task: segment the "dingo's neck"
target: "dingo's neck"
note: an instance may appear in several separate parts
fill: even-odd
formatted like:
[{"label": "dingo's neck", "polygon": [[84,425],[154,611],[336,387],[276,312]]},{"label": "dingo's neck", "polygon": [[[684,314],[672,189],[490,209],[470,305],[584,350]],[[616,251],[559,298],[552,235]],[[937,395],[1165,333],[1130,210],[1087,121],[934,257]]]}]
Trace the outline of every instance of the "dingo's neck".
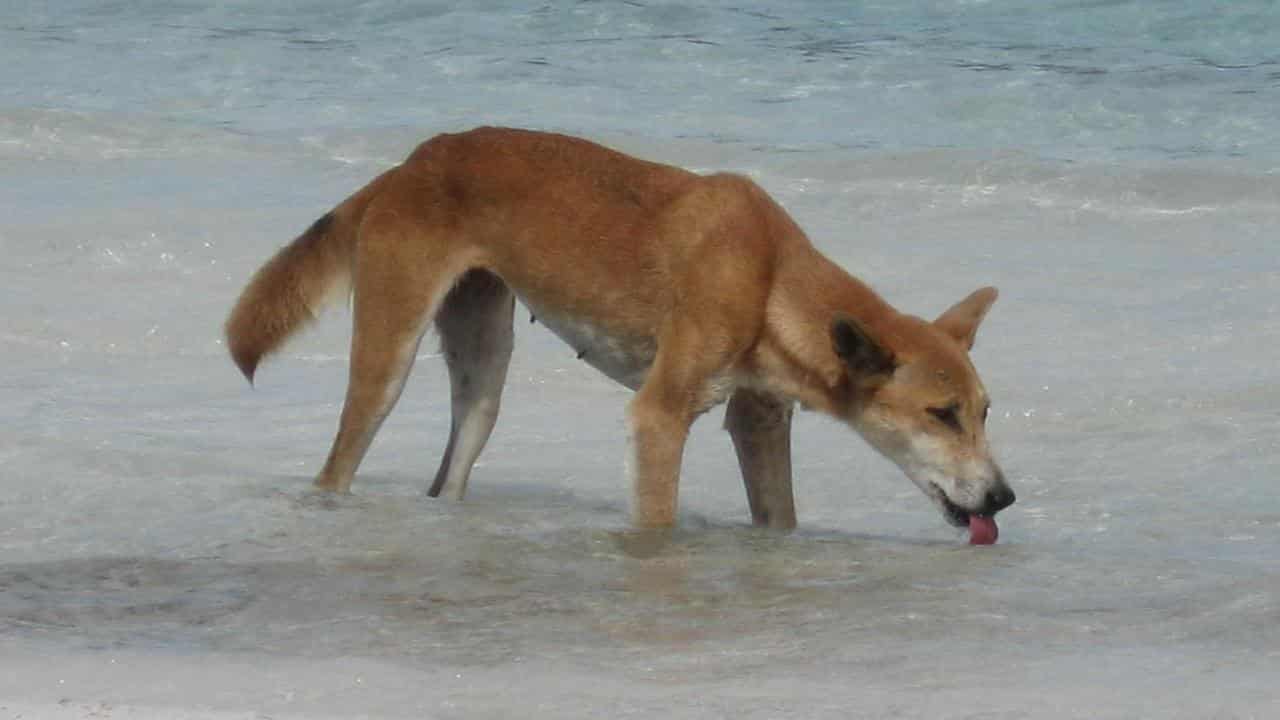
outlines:
[{"label": "dingo's neck", "polygon": [[788,256],[780,263],[766,312],[766,328],[756,349],[755,360],[766,372],[766,376],[778,379],[770,389],[793,398],[807,407],[840,417],[845,401],[841,393],[847,392],[846,367],[833,349],[832,324],[840,317],[854,319],[868,332],[887,344],[892,344],[893,336],[891,325],[898,313],[869,287],[854,278],[811,246],[798,244],[789,248]]}]

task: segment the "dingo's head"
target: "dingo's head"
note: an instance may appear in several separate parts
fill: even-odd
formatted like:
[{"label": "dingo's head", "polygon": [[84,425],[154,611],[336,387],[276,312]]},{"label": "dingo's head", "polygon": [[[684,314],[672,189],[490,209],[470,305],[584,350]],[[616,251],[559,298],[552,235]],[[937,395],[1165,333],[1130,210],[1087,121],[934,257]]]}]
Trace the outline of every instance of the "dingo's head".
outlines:
[{"label": "dingo's head", "polygon": [[968,356],[979,324],[996,298],[995,288],[982,288],[955,305],[931,323],[902,314],[875,328],[874,336],[850,318],[839,318],[832,325],[833,348],[847,366],[850,392],[846,420],[876,449],[895,462],[940,508],[949,522],[957,526],[968,526],[971,515],[990,517],[1016,500],[990,452],[984,426],[989,407],[988,396]]}]

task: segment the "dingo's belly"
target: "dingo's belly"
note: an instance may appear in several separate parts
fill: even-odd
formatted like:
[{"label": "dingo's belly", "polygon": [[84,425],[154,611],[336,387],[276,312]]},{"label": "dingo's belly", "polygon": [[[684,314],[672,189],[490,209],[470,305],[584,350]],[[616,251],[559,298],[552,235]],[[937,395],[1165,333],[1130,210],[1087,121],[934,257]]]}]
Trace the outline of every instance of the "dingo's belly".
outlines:
[{"label": "dingo's belly", "polygon": [[593,366],[607,376],[632,390],[636,390],[642,385],[656,353],[656,341],[650,337],[622,336],[579,318],[537,307],[521,297],[522,302],[528,307],[538,322],[544,325],[574,349],[580,359]]}]

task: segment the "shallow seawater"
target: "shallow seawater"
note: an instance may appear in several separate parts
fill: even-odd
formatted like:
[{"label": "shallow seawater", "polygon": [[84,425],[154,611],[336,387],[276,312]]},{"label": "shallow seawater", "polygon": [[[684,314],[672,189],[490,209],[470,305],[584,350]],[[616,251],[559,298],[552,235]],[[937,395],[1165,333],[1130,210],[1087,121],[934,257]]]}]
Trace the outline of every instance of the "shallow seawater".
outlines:
[{"label": "shallow seawater", "polygon": [[[0,25],[9,83],[0,114],[0,554],[0,704],[40,717],[168,717],[176,710],[212,716],[591,717],[1270,717],[1278,708],[1272,680],[1280,670],[1280,415],[1280,267],[1275,250],[1280,211],[1274,128],[1270,5],[1242,3],[1204,23],[1197,5],[1053,5],[1039,21],[1005,3],[905,3],[902,18],[871,4],[857,18],[842,4],[805,3],[789,18],[731,4],[696,11],[623,2],[519,13],[500,3],[417,12],[371,2],[314,11],[148,7],[68,21],[32,11]],[[680,528],[664,534],[630,531],[623,466],[627,391],[603,378],[522,311],[502,415],[462,504],[422,497],[448,432],[447,378],[431,339],[347,498],[315,495],[308,488],[333,436],[345,383],[349,316],[340,305],[261,369],[251,389],[225,356],[220,326],[240,286],[271,252],[434,131],[496,121],[574,130],[652,159],[749,174],[786,206],[821,248],[904,310],[930,317],[982,284],[1001,288],[972,355],[994,402],[988,432],[1020,501],[1000,516],[1000,544],[970,548],[900,473],[834,420],[799,414],[793,438],[799,529],[789,535],[753,529],[719,409],[697,423],[685,457]],[[36,62],[54,48],[100,74]],[[1113,28],[1124,19],[1151,32],[1131,41]],[[125,71],[130,52],[154,61]]]},{"label": "shallow seawater", "polygon": [[[786,535],[751,529],[730,446],[714,411],[697,425],[686,457],[680,529],[666,535],[629,532],[623,464],[627,392],[585,366],[547,331],[518,315],[517,346],[501,420],[462,505],[421,497],[448,430],[444,365],[427,343],[402,402],[375,443],[350,498],[313,496],[308,485],[331,439],[345,379],[346,312],[340,307],[263,369],[251,391],[223,355],[218,326],[241,282],[267,254],[323,208],[299,208],[294,197],[209,208],[194,177],[234,185],[261,163],[252,158],[168,168],[180,175],[156,202],[48,218],[28,208],[5,233],[20,240],[6,274],[3,468],[9,493],[0,511],[0,625],[12,664],[33,653],[162,674],[196,661],[223,668],[225,687],[244,682],[241,665],[284,664],[276,686],[303,686],[329,662],[374,662],[400,673],[484,674],[470,686],[397,687],[383,711],[391,717],[423,702],[442,713],[517,709],[524,702],[495,686],[578,714],[641,712],[668,703],[690,717],[706,711],[769,717],[800,707],[814,717],[844,717],[851,705],[910,716],[997,713],[1059,717],[1253,713],[1272,706],[1268,679],[1278,666],[1280,506],[1270,488],[1280,462],[1274,406],[1277,272],[1270,269],[1275,179],[1207,173],[1195,168],[1126,171],[954,154],[835,158],[693,144],[687,154],[751,173],[788,205],[823,247],[901,306],[928,316],[984,282],[1003,289],[973,354],[995,403],[989,432],[1020,501],[1002,516],[1000,544],[969,548],[901,474],[835,422],[803,413],[794,430],[800,531]],[[53,675],[25,670],[12,697],[104,698],[141,705],[175,701],[127,682],[95,690],[89,671],[53,687]],[[263,677],[255,688],[212,707],[359,712],[361,695],[333,689],[286,702]],[[321,161],[267,162],[255,181],[264,189],[303,181],[289,166]],[[338,198],[358,173],[336,167],[318,183]],[[198,699],[198,681],[171,679]]]}]

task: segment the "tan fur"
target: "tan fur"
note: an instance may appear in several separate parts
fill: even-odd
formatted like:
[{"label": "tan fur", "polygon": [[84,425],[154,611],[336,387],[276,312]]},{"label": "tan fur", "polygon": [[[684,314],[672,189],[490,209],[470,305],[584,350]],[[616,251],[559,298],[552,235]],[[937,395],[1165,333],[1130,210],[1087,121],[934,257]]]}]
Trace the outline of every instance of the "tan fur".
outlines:
[{"label": "tan fur", "polygon": [[[453,429],[431,494],[463,495],[469,470],[494,425],[510,352],[513,295],[577,349],[582,359],[638,391],[630,406],[634,522],[644,527],[674,524],[681,456],[690,423],[711,406],[730,399],[726,422],[738,454],[755,523],[794,527],[789,438],[792,405],[796,402],[844,420],[899,465],[959,524],[965,513],[993,513],[1013,500],[987,448],[981,422],[987,398],[966,353],[996,291],[984,288],[931,323],[901,314],[818,252],[788,215],[752,181],[729,173],[704,176],[630,157],[577,138],[512,129],[482,128],[465,133],[438,136],[419,146],[405,162],[376,179],[268,262],[249,283],[226,324],[231,355],[250,379],[259,361],[311,317],[325,296],[349,276],[354,298],[354,326],[349,386],[337,437],[315,485],[344,493],[382,420],[394,405],[426,328],[434,320],[442,334],[453,390]],[[957,429],[938,419],[934,410],[954,406]]]},{"label": "tan fur", "polygon": [[312,320],[326,304],[349,288],[352,253],[356,235],[356,227],[367,203],[381,183],[379,178],[339,207],[315,222],[300,236],[282,249],[257,271],[241,294],[224,327],[232,359],[251,382],[260,360],[280,347],[286,340]]}]

